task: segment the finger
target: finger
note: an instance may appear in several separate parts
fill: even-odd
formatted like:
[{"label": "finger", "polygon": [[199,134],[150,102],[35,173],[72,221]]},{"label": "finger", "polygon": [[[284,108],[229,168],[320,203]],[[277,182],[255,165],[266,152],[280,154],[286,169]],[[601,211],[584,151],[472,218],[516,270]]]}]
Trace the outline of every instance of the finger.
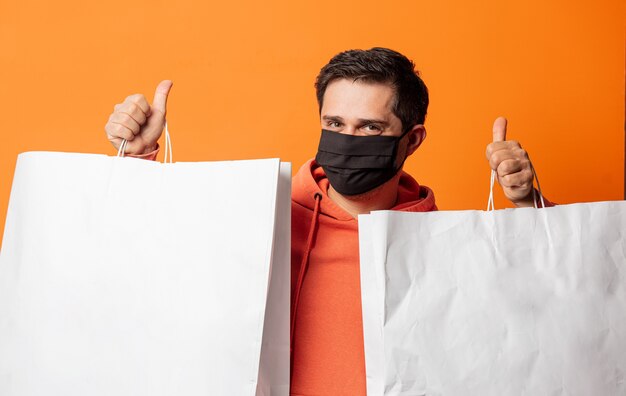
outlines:
[{"label": "finger", "polygon": [[502,142],[506,140],[507,120],[506,118],[502,117],[498,117],[495,121],[493,125],[493,142]]},{"label": "finger", "polygon": [[532,170],[524,169],[520,171],[515,173],[505,175],[499,178],[499,182],[502,187],[509,188],[519,188],[523,189],[528,188],[532,185]]},{"label": "finger", "polygon": [[513,160],[517,158],[515,154],[510,150],[500,150],[493,153],[489,158],[489,163],[492,170],[497,170],[501,163],[508,160]]},{"label": "finger", "polygon": [[111,137],[107,132],[107,137],[108,139],[112,144],[116,150],[119,150],[119,148],[123,140],[124,139],[113,137]]},{"label": "finger", "polygon": [[129,104],[133,104],[139,107],[146,116],[150,116],[150,106],[147,100],[144,95],[140,94],[135,94],[127,97],[122,105],[118,107],[116,105],[116,109],[125,109]]},{"label": "finger", "polygon": [[125,139],[130,141],[134,139],[135,136],[131,130],[123,125],[111,122],[108,122],[105,127],[105,130],[108,136],[109,140],[113,141],[113,139],[118,138]]},{"label": "finger", "polygon": [[130,117],[140,125],[144,124],[147,118],[146,114],[143,111],[137,104],[132,103],[125,105],[118,110],[117,113],[126,114]]},{"label": "finger", "polygon": [[498,175],[502,177],[506,175],[513,174],[521,171],[525,169],[530,169],[530,168],[525,161],[518,158],[513,159],[508,159],[502,162],[498,165],[496,170]]},{"label": "finger", "polygon": [[160,111],[164,114],[166,113],[167,99],[171,88],[173,84],[171,80],[165,80],[158,84],[156,89],[152,106],[156,109]]},{"label": "finger", "polygon": [[128,141],[126,146],[125,149],[126,154],[141,154],[145,148],[145,142],[141,141],[141,139],[136,139],[132,141]]},{"label": "finger", "polygon": [[[496,151],[488,158],[491,168],[500,172],[500,167],[502,163],[509,161],[513,161],[521,165],[522,168],[530,168],[530,161],[527,153],[521,146],[517,145],[516,146],[498,150]],[[492,143],[493,145],[497,145],[499,143]],[[504,143],[513,143],[511,142],[501,142]]]},{"label": "finger", "polygon": [[[519,142],[512,140],[507,141],[493,142],[487,145],[486,152],[486,156],[488,160],[497,152],[503,150],[510,150],[516,152],[523,150]],[[524,153],[525,155],[525,150]]]},{"label": "finger", "polygon": [[[521,186],[503,187],[503,191],[506,197],[511,201],[515,203],[519,201],[528,199],[529,195],[530,195],[532,190],[532,186],[528,185],[524,185],[526,186]],[[525,206],[532,206],[532,200],[530,204]]]},{"label": "finger", "polygon": [[116,112],[111,115],[108,121],[115,124],[120,124],[125,127],[131,130],[135,135],[140,132],[141,125],[133,118],[129,114],[120,112]]}]

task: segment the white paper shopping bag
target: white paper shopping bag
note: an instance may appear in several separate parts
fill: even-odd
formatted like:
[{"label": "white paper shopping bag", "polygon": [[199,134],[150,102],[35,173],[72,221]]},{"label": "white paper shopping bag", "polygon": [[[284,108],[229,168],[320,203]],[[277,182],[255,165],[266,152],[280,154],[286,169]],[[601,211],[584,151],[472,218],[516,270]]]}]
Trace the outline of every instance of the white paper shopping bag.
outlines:
[{"label": "white paper shopping bag", "polygon": [[513,209],[487,212],[471,211],[412,213],[385,211],[359,217],[363,315],[368,395],[626,395],[626,202],[599,202],[540,209]]},{"label": "white paper shopping bag", "polygon": [[289,344],[290,166],[277,159],[221,162],[165,163],[100,155],[36,152],[19,155],[12,189],[0,259],[0,395],[287,395],[289,386]]}]

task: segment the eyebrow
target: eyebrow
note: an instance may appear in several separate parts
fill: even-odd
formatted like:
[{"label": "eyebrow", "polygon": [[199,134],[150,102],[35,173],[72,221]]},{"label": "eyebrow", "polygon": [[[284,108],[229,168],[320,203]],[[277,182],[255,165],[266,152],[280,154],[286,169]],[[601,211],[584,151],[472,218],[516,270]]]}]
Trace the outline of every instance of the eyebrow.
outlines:
[{"label": "eyebrow", "polygon": [[384,126],[388,126],[389,124],[388,122],[384,120],[370,119],[360,119],[358,120],[361,125],[374,124],[379,124]]},{"label": "eyebrow", "polygon": [[[358,121],[360,125],[374,124],[380,124],[384,126],[388,126],[389,124],[388,122],[384,120],[374,119],[358,119]],[[323,120],[328,121],[343,122],[343,118],[339,116],[328,116],[326,115],[322,117]]]},{"label": "eyebrow", "polygon": [[326,116],[326,115],[322,117],[323,120],[328,121],[343,122],[343,118],[338,116]]}]

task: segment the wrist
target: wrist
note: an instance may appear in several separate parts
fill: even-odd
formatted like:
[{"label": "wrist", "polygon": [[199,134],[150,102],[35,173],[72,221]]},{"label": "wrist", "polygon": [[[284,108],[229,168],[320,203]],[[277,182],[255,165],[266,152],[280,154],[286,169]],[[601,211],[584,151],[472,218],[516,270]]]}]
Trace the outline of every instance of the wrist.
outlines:
[{"label": "wrist", "polygon": [[132,154],[128,153],[127,156],[130,157],[149,160],[156,160],[159,150],[159,146],[157,142],[155,149],[146,153],[142,152],[141,154]]},{"label": "wrist", "polygon": [[153,152],[158,148],[158,144],[155,142],[154,144],[146,146],[143,151],[140,152],[139,155],[143,155],[148,154]]},{"label": "wrist", "polygon": [[538,195],[533,187],[526,196],[526,197],[513,201],[512,201],[515,206],[519,208],[526,207],[535,207],[535,197],[538,196]]},{"label": "wrist", "polygon": [[534,188],[529,192],[528,196],[520,200],[512,201],[518,208],[525,207],[533,207],[540,208],[554,206],[554,204],[546,199],[544,195],[542,202],[541,196],[536,188]]}]

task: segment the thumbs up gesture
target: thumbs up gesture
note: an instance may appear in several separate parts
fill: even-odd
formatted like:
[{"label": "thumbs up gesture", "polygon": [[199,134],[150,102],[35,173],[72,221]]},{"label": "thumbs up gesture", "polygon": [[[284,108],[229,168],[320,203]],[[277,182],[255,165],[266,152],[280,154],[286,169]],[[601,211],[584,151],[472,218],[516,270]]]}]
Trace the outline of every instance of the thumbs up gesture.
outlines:
[{"label": "thumbs up gesture", "polygon": [[128,96],[123,103],[114,106],[114,111],[110,116],[105,127],[108,139],[117,150],[123,139],[127,139],[126,154],[145,154],[155,150],[157,146],[157,142],[164,128],[168,95],[173,84],[168,80],[164,80],[157,86],[151,106],[143,94],[136,94]]},{"label": "thumbs up gesture", "polygon": [[498,183],[502,186],[505,196],[518,207],[533,206],[533,173],[530,161],[527,153],[517,141],[506,141],[507,121],[505,117],[498,117],[493,124],[493,142],[488,145],[486,151],[486,156],[491,168],[496,171]]}]

